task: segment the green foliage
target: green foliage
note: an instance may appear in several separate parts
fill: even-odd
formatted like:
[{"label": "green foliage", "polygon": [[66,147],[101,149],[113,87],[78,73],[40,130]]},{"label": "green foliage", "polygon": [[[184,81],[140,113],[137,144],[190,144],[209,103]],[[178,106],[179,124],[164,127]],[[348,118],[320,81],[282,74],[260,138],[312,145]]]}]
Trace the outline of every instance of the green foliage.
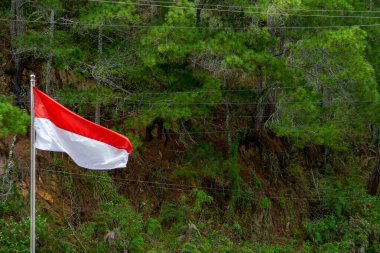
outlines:
[{"label": "green foliage", "polygon": [[22,110],[12,105],[7,97],[0,96],[0,137],[6,136],[12,134],[18,133],[21,134],[25,134],[28,124],[29,120],[29,116]]},{"label": "green foliage", "polygon": [[197,245],[188,242],[183,245],[181,250],[184,252],[189,253],[201,253],[200,249],[199,251]]},{"label": "green foliage", "polygon": [[[283,120],[279,123],[273,124],[279,136],[292,136],[295,140],[295,146],[302,147],[306,143],[312,141],[320,145],[324,145],[340,149],[345,148],[340,141],[343,137],[343,133],[341,131],[340,126],[336,124],[332,121],[324,124],[323,123],[319,123],[324,111],[320,104],[316,104],[315,101],[318,101],[319,95],[305,88],[297,88],[295,92],[289,97],[287,99],[297,104],[292,105],[292,109],[283,113]],[[286,108],[286,104],[281,106],[281,108]]]},{"label": "green foliage", "polygon": [[257,189],[260,189],[262,186],[262,184],[260,180],[257,176],[254,175],[252,182],[252,186]]},{"label": "green foliage", "polygon": [[373,243],[380,235],[380,216],[377,211],[380,206],[380,203],[377,197],[369,196],[357,184],[355,179],[358,176],[356,174],[348,176],[343,184],[338,182],[327,188],[324,194],[325,198],[321,209],[329,210],[327,215],[313,221],[308,221],[303,224],[306,232],[314,248],[318,252],[332,252],[353,251],[364,250],[368,252],[377,252],[380,248],[377,242]]},{"label": "green foliage", "polygon": [[[130,4],[131,2],[127,0],[122,0],[124,1],[120,1],[121,4],[94,3],[87,3],[82,9],[82,20],[86,23],[95,24],[89,27],[95,28],[99,27],[101,22],[104,22],[110,19],[114,21],[118,20],[114,17],[126,19],[124,21],[132,22],[138,20],[138,16],[134,14],[135,6]],[[122,3],[127,3],[123,5]]]},{"label": "green foliage", "polygon": [[[185,155],[185,159],[189,161],[189,166],[184,166],[174,171],[174,177],[183,177],[190,181],[194,180],[197,178],[202,177],[215,178],[223,174],[224,170],[222,166],[223,159],[222,154],[218,152],[213,150],[212,144],[207,142],[203,143],[198,143],[195,147],[194,145],[194,150],[189,150],[189,152]],[[208,155],[214,152],[213,156]]]},{"label": "green foliage", "polygon": [[186,220],[185,216],[186,214],[186,207],[184,206],[178,206],[172,203],[164,203],[161,208],[160,211],[159,219],[162,223],[169,224],[177,223],[180,224],[184,224]]},{"label": "green foliage", "polygon": [[221,252],[232,252],[234,248],[233,242],[227,237],[215,231],[210,228],[208,235],[204,237],[195,234],[192,236],[190,241],[186,242],[181,246],[181,250],[185,252],[191,253],[208,252],[212,251]]},{"label": "green foliage", "polygon": [[[190,252],[379,252],[380,236],[379,199],[366,195],[364,187],[368,170],[372,166],[374,142],[378,141],[379,124],[380,36],[375,13],[380,10],[378,1],[350,0],[243,0],[223,1],[223,6],[211,6],[212,2],[180,0],[165,6],[138,6],[130,0],[122,0],[117,3],[92,1],[35,0],[30,4],[23,0],[22,34],[9,44],[9,28],[5,25],[0,32],[6,45],[12,44],[12,48],[4,48],[0,54],[6,76],[13,72],[9,52],[19,52],[26,66],[34,66],[34,71],[41,72],[48,55],[53,57],[52,83],[57,100],[84,117],[93,121],[96,103],[101,105],[102,125],[129,136],[138,152],[128,171],[140,178],[159,174],[160,182],[191,185],[192,191],[179,194],[168,189],[153,189],[141,191],[144,201],[131,198],[140,209],[137,214],[118,191],[127,195],[129,189],[117,188],[106,172],[89,172],[78,182],[71,177],[60,179],[65,192],[81,192],[99,205],[97,210],[80,217],[82,223],[58,226],[52,221],[42,219],[39,245],[42,252]],[[13,194],[11,199],[0,203],[0,252],[22,252],[27,250],[27,220],[21,195]],[[26,133],[29,117],[4,97],[0,97],[0,138],[15,133]],[[180,151],[167,157],[167,152],[160,152],[160,159],[150,161],[150,151],[156,149],[158,144],[143,139],[147,129],[158,118],[162,120],[166,140],[164,149]],[[51,24],[44,24],[51,10],[55,10],[54,44],[49,42]],[[1,1],[0,12],[5,18],[10,16],[10,1]],[[53,170],[64,171],[63,162],[53,155]],[[278,196],[299,195],[307,198],[268,198],[268,192]],[[347,157],[360,156],[361,163],[349,163]],[[7,146],[0,143],[0,154],[6,156]],[[15,155],[23,165],[24,153]],[[147,169],[155,170],[148,176]],[[21,178],[23,170],[16,171]]]},{"label": "green foliage", "polygon": [[136,236],[138,237],[134,237],[131,241],[128,248],[130,252],[141,253],[145,252],[144,251],[144,238],[141,236]]},{"label": "green foliage", "polygon": [[128,138],[133,147],[133,153],[137,154],[136,153],[138,152],[139,148],[143,146],[143,141],[141,137],[139,135],[128,132],[123,133],[123,131],[118,131],[118,129],[115,129],[115,131],[120,133],[126,136],[128,136]]},{"label": "green foliage", "polygon": [[[0,219],[5,218],[9,216],[17,217],[18,212],[22,209],[25,204],[23,201],[24,201],[23,197],[21,195],[18,191],[16,187],[13,187],[10,192],[10,196],[5,197],[0,199]],[[2,188],[0,185],[0,189]]]},{"label": "green foliage", "polygon": [[231,196],[232,194],[231,200],[233,204],[241,195],[241,180],[242,182],[240,175],[241,166],[236,159],[225,160],[223,165],[226,169],[227,171],[228,179],[230,180]]},{"label": "green foliage", "polygon": [[[5,219],[3,218],[0,219],[0,252],[3,253],[29,252],[29,234],[30,222],[29,218],[24,218],[19,221],[14,220],[11,216]],[[46,229],[46,220],[40,216],[36,216],[36,240],[43,245],[43,243],[46,243],[46,239],[48,235]]]},{"label": "green foliage", "polygon": [[[202,76],[191,76],[189,73],[174,69],[172,73],[164,77],[168,79],[169,86],[169,90],[177,88],[184,89],[188,86],[191,87],[201,85],[201,87],[191,91],[183,93],[169,92],[166,94],[154,94],[146,98],[143,98],[138,94],[130,96],[131,101],[137,104],[141,103],[141,112],[136,117],[128,118],[125,122],[126,125],[131,128],[137,128],[145,126],[151,123],[155,118],[159,117],[164,120],[165,128],[176,132],[183,129],[180,123],[189,119],[192,117],[196,117],[209,115],[212,107],[207,104],[220,102],[221,96],[221,91],[218,92],[220,85],[219,81],[213,78]],[[154,110],[148,110],[154,104]],[[206,93],[210,90],[214,92]]]},{"label": "green foliage", "polygon": [[42,10],[43,9],[51,10],[52,9],[59,12],[62,11],[62,5],[61,0],[37,0],[36,2]]},{"label": "green foliage", "polygon": [[[99,208],[95,213],[93,221],[86,222],[82,224],[80,230],[81,232],[82,242],[88,250],[92,249],[95,252],[102,252],[112,250],[111,252],[116,252],[128,249],[132,252],[142,252],[144,248],[144,241],[141,236],[143,229],[143,222],[141,216],[132,209],[124,198],[120,197],[114,203],[113,201],[100,203]],[[113,233],[115,236],[108,237],[108,240],[102,239]]]},{"label": "green foliage", "polygon": [[[305,229],[310,237],[318,252],[334,251],[335,252],[349,251],[356,250],[361,248],[369,250],[369,242],[373,227],[363,218],[352,218],[349,220],[340,220],[334,216],[329,216],[315,222],[305,223]],[[374,246],[374,248],[378,248],[378,246]]]},{"label": "green foliage", "polygon": [[193,195],[195,199],[194,203],[194,207],[191,209],[196,213],[201,211],[202,209],[202,205],[205,204],[211,204],[213,200],[213,198],[205,193],[204,191],[196,189],[193,189],[192,191],[192,195]]},{"label": "green foliage", "polygon": [[258,203],[258,208],[261,209],[266,210],[270,208],[271,206],[271,200],[267,197],[263,197],[262,199],[261,197]]},{"label": "green foliage", "polygon": [[161,232],[162,230],[160,222],[156,219],[149,217],[146,222],[146,231],[148,235],[153,236],[158,232]]},{"label": "green foliage", "polygon": [[71,108],[75,105],[81,105],[83,102],[87,106],[77,106],[75,112],[86,115],[89,114],[89,110],[94,110],[96,102],[106,107],[106,113],[107,111],[107,107],[112,105],[113,98],[121,96],[121,94],[113,91],[106,87],[96,87],[96,85],[91,85],[89,84],[87,88],[79,88],[69,85],[67,85],[56,94],[59,98],[59,102],[65,105],[69,108]]},{"label": "green foliage", "polygon": [[[91,189],[90,193],[95,200],[101,202],[110,202],[114,201],[119,202],[121,197],[117,194],[116,188],[106,171],[89,171],[83,179],[82,183]],[[74,190],[76,186],[72,181],[66,180],[65,182],[70,189]]]},{"label": "green foliage", "polygon": [[0,11],[1,11],[0,13],[3,15],[9,14],[7,13],[10,11],[11,7],[11,2],[9,1],[2,1],[0,4]]},{"label": "green foliage", "polygon": [[[365,57],[366,44],[365,39],[368,33],[358,28],[349,28],[336,31],[325,31],[315,36],[311,36],[297,42],[297,44],[291,47],[292,53],[288,60],[292,64],[304,70],[299,76],[300,85],[306,87],[299,87],[293,92],[286,94],[286,102],[280,103],[281,120],[273,124],[279,136],[290,136],[295,138],[296,145],[300,147],[311,141],[317,144],[331,147],[335,149],[343,149],[348,148],[345,137],[349,132],[352,139],[355,133],[351,132],[352,127],[359,129],[369,122],[377,121],[377,115],[369,115],[365,114],[378,106],[371,102],[360,105],[355,104],[357,100],[375,101],[379,98],[373,73],[373,69]],[[355,121],[349,121],[352,116],[358,112],[362,114],[355,117]],[[288,105],[289,100],[296,104]],[[323,58],[323,65],[318,64]],[[344,87],[340,83],[345,83]]]},{"label": "green foliage", "polygon": [[[75,244],[76,239],[73,236],[71,228],[63,226],[55,226],[49,229],[49,241],[46,245],[46,248],[45,252],[75,252],[79,251]],[[42,251],[44,250],[38,249]],[[48,222],[51,223],[51,221]]]},{"label": "green foliage", "polygon": [[309,252],[298,249],[292,245],[267,245],[259,243],[256,243],[252,246],[254,247],[246,247],[243,252],[249,252],[250,249],[251,251],[251,252],[270,253],[283,253],[300,252]]}]

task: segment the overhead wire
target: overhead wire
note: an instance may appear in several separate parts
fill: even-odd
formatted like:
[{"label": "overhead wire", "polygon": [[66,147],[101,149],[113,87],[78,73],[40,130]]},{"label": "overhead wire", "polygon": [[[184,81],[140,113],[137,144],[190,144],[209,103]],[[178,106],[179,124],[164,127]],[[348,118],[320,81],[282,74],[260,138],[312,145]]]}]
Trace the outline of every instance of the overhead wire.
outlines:
[{"label": "overhead wire", "polygon": [[[272,90],[284,90],[291,89],[304,88],[308,88],[312,86],[306,85],[301,85],[299,86],[286,86],[280,87],[282,86],[276,87],[259,88],[237,89],[218,89],[204,90],[182,91],[170,91],[162,92],[158,91],[146,92],[145,91],[141,92],[132,92],[129,94],[123,97],[111,95],[102,95],[102,97],[106,96],[107,97],[111,97],[119,99],[123,99],[129,96],[136,96],[157,95],[165,95],[165,96],[173,94],[184,94],[205,93],[222,93],[229,92],[227,93],[250,92],[256,92]],[[69,96],[72,97],[80,97],[82,96],[77,94],[73,94]],[[62,98],[65,97],[61,95],[57,96]]]},{"label": "overhead wire", "polygon": [[228,92],[256,92],[268,90],[277,90],[290,89],[294,89],[304,87],[311,87],[309,86],[303,85],[305,86],[286,86],[280,87],[282,86],[276,87],[258,88],[238,89],[224,89],[204,90],[184,91],[177,91],[161,92],[157,91],[149,92],[132,92],[131,95],[138,95],[142,96],[147,95],[157,95],[184,94],[191,93],[189,94],[198,93],[216,93],[221,92],[219,93]]},{"label": "overhead wire", "polygon": [[[296,104],[306,104],[304,105],[313,104],[334,105],[337,104],[347,104],[349,105],[354,104],[358,104],[379,103],[380,100],[364,100],[342,101],[343,100],[331,101],[327,103],[324,101],[289,101],[267,102],[235,102],[231,101],[225,102],[201,102],[203,101],[197,102],[174,102],[171,100],[155,102],[149,101],[141,101],[137,100],[135,101],[128,101],[130,102],[124,101],[122,102],[123,104],[139,106],[137,105],[164,105],[168,106],[177,105],[189,106],[212,105],[272,105],[291,104],[289,105]],[[81,101],[77,102],[64,103],[67,104],[97,104],[100,102],[92,101]],[[29,103],[29,100],[17,100],[17,102]]]},{"label": "overhead wire", "polygon": [[[296,86],[286,86],[259,88],[237,89],[222,89],[204,90],[182,91],[169,91],[161,92],[157,91],[147,92],[146,91],[140,92],[129,92],[131,93],[124,96],[102,94],[101,98],[113,98],[117,100],[125,100],[131,97],[145,97],[149,95],[160,95],[167,96],[175,94],[193,94],[216,93],[249,93],[254,92],[258,93],[260,92],[288,90],[302,88],[310,88],[313,86],[307,85],[300,85]],[[69,99],[78,98],[86,98],[85,96],[75,93],[76,94],[64,95],[51,95],[56,99],[60,99],[71,98]],[[142,99],[135,99],[136,101]]]},{"label": "overhead wire", "polygon": [[[146,25],[124,24],[108,24],[104,23],[106,24],[102,24],[102,27],[115,27],[138,28],[142,29],[147,28],[155,28],[178,29],[183,30],[189,29],[212,30],[246,30],[250,27],[219,27],[185,26],[170,26],[164,24],[162,25]],[[270,28],[274,29],[324,29],[341,28],[364,27],[376,27],[380,26],[380,23],[375,23],[371,24],[364,24],[342,25],[336,25],[314,26],[274,26]],[[0,22],[1,21],[11,22],[10,21],[27,23],[46,24],[53,24],[67,26],[77,25],[94,27],[100,25],[97,23],[84,23],[75,21],[69,22],[58,22],[56,21],[52,22],[48,21],[30,20],[12,20],[8,19],[0,18]]]},{"label": "overhead wire", "polygon": [[[281,7],[281,10],[288,11],[295,11],[316,12],[342,12],[363,13],[380,13],[380,10],[360,10],[340,9],[320,9],[290,8],[285,8]],[[266,6],[238,5],[218,4],[213,4],[203,3],[200,5],[204,6],[219,7],[241,8],[266,9],[272,6]],[[150,2],[155,3],[168,3],[172,4],[174,2],[165,1],[149,0]]]},{"label": "overhead wire", "polygon": [[[240,189],[225,188],[219,187],[214,187],[196,186],[183,184],[171,183],[155,181],[134,179],[118,178],[113,177],[109,176],[108,177],[90,174],[76,173],[71,172],[54,170],[50,169],[38,169],[37,172],[41,171],[49,173],[55,173],[70,176],[85,177],[102,179],[107,180],[112,180],[121,184],[125,183],[129,185],[132,183],[140,184],[144,184],[150,187],[172,190],[188,191],[192,191],[194,189],[199,189],[211,192],[218,193],[225,195],[227,193],[245,193]],[[336,196],[338,197],[331,196],[327,198],[325,197],[298,196],[296,196],[289,194],[285,194],[281,196],[273,195],[269,195],[264,193],[266,197],[273,199],[277,199],[296,200],[305,200],[320,201],[323,199],[350,199],[355,200],[359,198],[352,196]],[[259,200],[261,198],[254,198],[251,196],[243,195],[242,198],[253,199]],[[362,199],[367,199],[366,197]]]},{"label": "overhead wire", "polygon": [[226,9],[208,8],[192,6],[170,5],[166,5],[151,3],[122,2],[118,1],[104,0],[89,0],[89,2],[105,3],[125,5],[142,6],[149,6],[169,8],[182,9],[191,9],[207,11],[225,12],[232,13],[258,14],[271,15],[284,15],[304,17],[314,17],[337,18],[350,18],[373,19],[380,19],[380,17],[376,16],[375,17],[371,16],[365,16],[343,15],[334,15],[312,14],[305,14],[293,13],[271,12],[256,11],[236,10]]},{"label": "overhead wire", "polygon": [[[235,119],[245,118],[248,119],[256,119],[269,118],[275,116],[276,116],[277,112],[272,113],[274,114],[254,115],[237,115],[231,114],[228,116],[230,120]],[[214,116],[216,115],[210,116],[207,115],[203,116],[189,116],[185,118],[194,119],[206,120],[211,119],[226,119],[226,115],[224,113],[223,116]],[[377,113],[380,111],[373,111],[369,112],[353,113],[352,116],[365,116],[369,114],[370,113]],[[352,121],[346,120],[342,120],[331,118],[327,120],[329,120],[333,123],[342,122],[350,122]],[[80,114],[79,116],[86,118],[91,118],[95,116],[92,114]],[[104,120],[111,121],[117,121],[121,119],[110,119],[104,118]],[[128,117],[132,115],[125,114],[124,117]],[[324,122],[316,122],[315,124],[320,124]],[[119,115],[116,113],[113,115],[122,116],[124,115]]]},{"label": "overhead wire", "polygon": [[[111,97],[117,99],[125,99],[129,97],[136,96],[159,95],[167,96],[174,94],[186,94],[209,93],[239,93],[244,92],[242,93],[253,92],[260,93],[260,92],[288,90],[302,88],[313,88],[313,85],[298,85],[296,86],[278,86],[259,88],[248,87],[243,87],[239,89],[210,89],[206,90],[178,91],[163,91],[165,92],[159,91],[135,91],[137,92],[132,91],[124,96],[110,95],[103,94],[102,97]],[[70,94],[70,98],[84,98],[86,97],[79,94]],[[69,96],[58,95],[54,95],[58,98],[64,98]]]}]

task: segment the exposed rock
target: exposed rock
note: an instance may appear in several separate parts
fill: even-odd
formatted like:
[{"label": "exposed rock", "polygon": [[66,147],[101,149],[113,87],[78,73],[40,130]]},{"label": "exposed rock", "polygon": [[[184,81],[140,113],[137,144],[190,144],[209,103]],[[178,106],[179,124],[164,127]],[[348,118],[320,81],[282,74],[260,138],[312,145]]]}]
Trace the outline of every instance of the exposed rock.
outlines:
[{"label": "exposed rock", "polygon": [[104,240],[109,244],[107,245],[111,246],[113,241],[115,240],[117,236],[115,232],[113,231],[108,230],[106,234],[104,236]]}]

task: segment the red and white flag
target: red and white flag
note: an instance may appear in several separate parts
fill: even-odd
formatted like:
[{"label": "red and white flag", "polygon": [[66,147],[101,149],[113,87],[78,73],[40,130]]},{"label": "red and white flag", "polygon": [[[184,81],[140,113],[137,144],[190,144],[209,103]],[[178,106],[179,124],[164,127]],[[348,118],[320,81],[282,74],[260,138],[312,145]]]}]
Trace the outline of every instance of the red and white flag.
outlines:
[{"label": "red and white flag", "polygon": [[34,112],[35,117],[34,122],[36,134],[36,138],[35,147],[42,150],[61,152],[65,152],[72,158],[75,163],[81,167],[91,169],[109,169],[126,167],[129,155],[132,151],[132,146],[128,138],[106,128],[96,124],[77,115],[55,101],[37,88],[33,87],[34,101]]}]

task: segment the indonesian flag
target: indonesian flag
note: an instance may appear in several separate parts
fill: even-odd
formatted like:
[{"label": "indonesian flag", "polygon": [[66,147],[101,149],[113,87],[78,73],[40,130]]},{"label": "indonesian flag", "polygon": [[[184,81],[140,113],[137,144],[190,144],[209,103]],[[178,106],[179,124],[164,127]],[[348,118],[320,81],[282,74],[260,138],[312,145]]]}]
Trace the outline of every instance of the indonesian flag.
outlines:
[{"label": "indonesian flag", "polygon": [[132,151],[132,146],[128,138],[121,135],[113,131],[96,124],[77,115],[58,103],[35,87],[33,87],[35,117],[34,122],[36,134],[36,138],[35,147],[42,150],[61,152],[65,152],[72,158],[75,163],[81,167],[91,169],[109,169],[126,167],[129,155]]}]

